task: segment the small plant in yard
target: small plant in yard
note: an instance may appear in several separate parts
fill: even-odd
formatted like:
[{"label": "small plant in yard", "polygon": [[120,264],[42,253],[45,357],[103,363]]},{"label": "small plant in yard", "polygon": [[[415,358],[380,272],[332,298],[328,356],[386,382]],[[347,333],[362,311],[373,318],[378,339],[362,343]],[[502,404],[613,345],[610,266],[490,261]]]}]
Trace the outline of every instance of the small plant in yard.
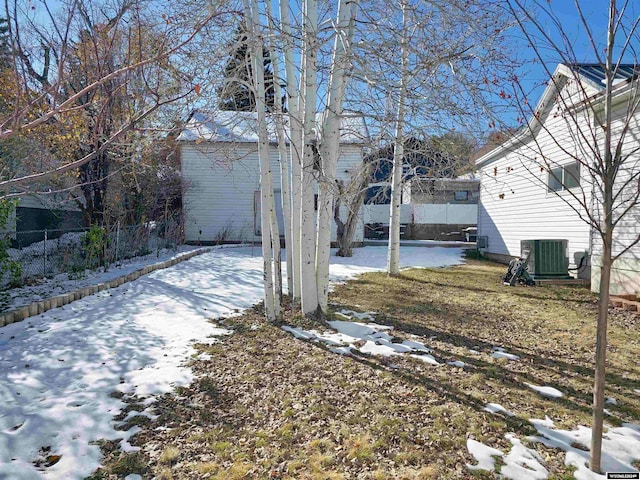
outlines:
[{"label": "small plant in yard", "polygon": [[208,462],[204,463],[199,463],[194,465],[193,468],[196,472],[203,475],[205,474],[209,475],[218,473],[222,468],[218,463],[212,462]]},{"label": "small plant in yard", "polygon": [[216,463],[205,463],[196,465],[195,470],[201,474],[207,474],[209,479],[214,480],[242,480],[250,478],[248,475],[252,468],[252,465],[244,462],[235,462],[230,466],[225,468]]},{"label": "small plant in yard", "polygon": [[486,259],[479,250],[472,248],[468,249],[465,249],[463,252],[465,258],[471,260],[486,260]]},{"label": "small plant in yard", "polygon": [[217,441],[212,444],[212,449],[216,456],[221,459],[225,460],[230,458],[230,454],[233,450],[233,446],[230,442],[226,441]]},{"label": "small plant in yard", "polygon": [[559,474],[551,474],[548,478],[548,480],[575,480],[574,472],[578,469],[572,466],[568,466],[570,467],[567,467],[567,472]]},{"label": "small plant in yard", "polygon": [[9,261],[9,272],[11,280],[10,287],[17,287],[21,285],[22,281],[23,269],[21,264],[15,261]]},{"label": "small plant in yard", "polygon": [[348,438],[345,443],[348,449],[347,458],[354,461],[362,463],[371,463],[375,458],[372,441],[368,436],[358,436]]},{"label": "small plant in yard", "polygon": [[485,470],[473,470],[469,472],[471,478],[481,480],[493,480],[495,477],[493,473]]},{"label": "small plant in yard", "polygon": [[99,266],[103,266],[106,267],[106,250],[109,240],[105,228],[93,224],[90,229],[85,234],[83,238],[83,245],[87,255],[87,263],[90,268],[95,268]]},{"label": "small plant in yard", "polygon": [[216,245],[221,245],[225,243],[230,236],[233,227],[233,223],[230,219],[219,232],[215,236],[213,242]]},{"label": "small plant in yard", "polygon": [[172,472],[170,468],[164,468],[155,473],[155,480],[174,480],[175,477],[174,477]]}]

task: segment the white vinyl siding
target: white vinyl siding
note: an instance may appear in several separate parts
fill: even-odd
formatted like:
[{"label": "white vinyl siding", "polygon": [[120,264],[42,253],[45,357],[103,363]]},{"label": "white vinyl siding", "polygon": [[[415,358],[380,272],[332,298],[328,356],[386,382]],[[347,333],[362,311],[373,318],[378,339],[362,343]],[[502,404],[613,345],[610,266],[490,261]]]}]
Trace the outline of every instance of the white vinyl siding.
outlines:
[{"label": "white vinyl siding", "polygon": [[[639,179],[632,176],[640,171],[640,112],[636,112],[630,123],[629,133],[626,135],[622,155],[629,155],[623,166],[618,173],[614,193],[622,191],[616,206],[614,219],[634,201],[640,187]],[[611,294],[635,294],[640,293],[640,245],[636,244],[628,250],[613,264],[611,281]],[[613,254],[618,255],[640,238],[640,206],[634,205],[614,230]],[[599,276],[601,263],[602,241],[599,233],[593,232],[592,279],[592,289],[596,292],[599,288]],[[626,119],[627,111],[627,106],[626,102],[613,109],[613,117],[612,130],[613,142],[617,141]]]},{"label": "white vinyl siding", "polygon": [[[255,234],[254,225],[259,232],[259,216],[254,219],[254,212],[256,207],[254,193],[260,189],[260,178],[257,145],[250,143],[234,144],[221,142],[213,143],[181,142],[182,168],[184,191],[183,198],[185,222],[185,236],[187,242],[240,241],[244,242],[259,241],[260,237]],[[362,163],[362,146],[348,144],[341,147],[337,173],[338,178],[348,181],[352,170]],[[278,151],[275,146],[271,146],[271,166],[274,190],[279,191],[281,183]],[[356,231],[355,241],[363,241],[363,226]],[[336,241],[335,222],[333,222],[332,241]]]},{"label": "white vinyl siding", "polygon": [[488,241],[486,253],[509,257],[520,256],[520,241],[530,239],[568,239],[570,266],[575,266],[575,261],[584,252],[589,250],[589,240],[590,228],[577,212],[585,212],[579,202],[571,197],[573,192],[589,206],[590,184],[582,177],[580,188],[555,192],[548,192],[549,169],[541,165],[541,153],[548,159],[551,168],[561,168],[572,162],[571,155],[581,154],[572,142],[576,126],[564,117],[554,108],[535,137],[523,145],[517,146],[511,151],[504,151],[492,161],[480,167],[481,188],[478,212],[478,236],[486,236]]}]

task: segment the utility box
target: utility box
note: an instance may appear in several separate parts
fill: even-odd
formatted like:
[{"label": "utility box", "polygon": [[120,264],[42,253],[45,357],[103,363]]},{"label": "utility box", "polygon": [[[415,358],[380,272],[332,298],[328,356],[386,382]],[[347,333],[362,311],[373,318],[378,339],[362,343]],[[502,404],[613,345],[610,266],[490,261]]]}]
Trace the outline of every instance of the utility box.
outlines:
[{"label": "utility box", "polygon": [[568,240],[564,239],[560,240],[552,239],[538,239],[534,240],[521,240],[521,258],[528,258],[528,272],[534,279],[557,278],[571,278],[568,273],[569,260],[568,257]]}]

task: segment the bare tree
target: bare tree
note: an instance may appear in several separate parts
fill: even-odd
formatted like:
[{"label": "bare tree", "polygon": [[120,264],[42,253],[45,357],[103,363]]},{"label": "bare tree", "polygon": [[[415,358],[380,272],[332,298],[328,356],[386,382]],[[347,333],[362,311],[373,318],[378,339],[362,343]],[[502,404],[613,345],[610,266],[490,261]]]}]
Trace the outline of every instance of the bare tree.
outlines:
[{"label": "bare tree", "polygon": [[[593,395],[593,420],[590,467],[595,472],[601,471],[601,458],[609,296],[614,265],[630,256],[637,256],[640,236],[633,227],[640,211],[638,182],[640,178],[640,165],[637,160],[640,144],[637,137],[640,101],[637,49],[639,44],[638,25],[640,21],[634,2],[623,0],[611,0],[596,9],[595,14],[608,19],[604,35],[600,35],[584,10],[588,3],[575,1],[575,17],[588,44],[592,63],[588,65],[578,62],[585,52],[578,52],[572,39],[577,33],[568,31],[549,3],[540,1],[510,0],[508,4],[513,16],[519,24],[523,37],[550,80],[540,103],[536,107],[524,96],[528,91],[524,83],[515,78],[513,95],[519,99],[520,119],[531,118],[522,128],[511,135],[501,147],[502,151],[513,152],[513,157],[524,169],[527,182],[536,182],[542,190],[554,194],[596,233],[592,256],[600,262],[599,272],[594,276],[599,282],[599,301],[595,355],[595,373]],[[495,167],[490,176],[497,182],[503,181],[507,189],[511,188],[509,177]],[[549,65],[550,56],[562,63],[555,71]]]},{"label": "bare tree", "polygon": [[[279,45],[284,58],[289,126],[289,149],[292,168],[290,193],[292,201],[286,202],[283,189],[283,207],[285,218],[289,215],[286,209],[291,208],[290,237],[286,247],[291,253],[289,275],[291,282],[290,291],[295,302],[300,300],[303,314],[310,315],[327,308],[329,251],[333,205],[336,190],[335,175],[339,149],[343,101],[349,76],[350,53],[357,5],[357,1],[341,1],[338,5],[337,19],[328,33],[320,33],[318,3],[314,0],[302,2],[301,38],[298,43],[292,31],[288,1],[280,1],[279,38],[273,45]],[[318,70],[318,56],[323,44],[333,39],[330,65],[326,66],[330,73],[328,82],[322,82]],[[321,103],[326,103],[323,121],[319,125],[317,117],[317,105]],[[300,64],[297,77],[294,61],[296,46],[299,50]],[[315,218],[315,190],[319,185],[318,218]],[[319,99],[326,87],[326,102]],[[272,30],[277,22],[271,22]]]},{"label": "bare tree", "polygon": [[[314,314],[318,309],[318,297],[315,262],[316,235],[314,213],[314,198],[315,182],[314,173],[316,141],[317,60],[319,39],[318,32],[318,0],[304,0],[303,7],[302,66],[300,80],[301,86],[299,100],[299,106],[301,110],[302,126],[302,173],[300,189],[300,259],[301,304],[302,312],[306,315]],[[294,194],[298,191],[294,188]]]},{"label": "bare tree", "polygon": [[321,132],[321,140],[319,152],[321,160],[319,186],[317,229],[316,268],[316,277],[318,292],[318,305],[326,313],[328,301],[330,244],[332,213],[332,207],[336,202],[336,195],[335,188],[338,183],[336,176],[341,136],[340,127],[343,116],[343,106],[347,83],[350,71],[353,37],[358,4],[356,0],[344,1],[339,2],[333,54],[328,89],[327,107],[324,113],[324,120]]},{"label": "bare tree", "polygon": [[[485,123],[479,120],[496,106],[491,94],[500,82],[509,78],[516,63],[505,39],[505,32],[514,23],[507,15],[500,1],[479,2],[473,1],[419,2],[382,0],[364,11],[356,33],[356,58],[354,91],[352,101],[359,102],[355,108],[371,115],[370,121],[381,143],[393,144],[394,165],[391,186],[391,196],[388,269],[389,274],[397,274],[399,269],[400,205],[403,171],[405,140],[413,136],[440,135],[458,130],[477,136]],[[488,76],[496,81],[482,82]]]},{"label": "bare tree", "polygon": [[[370,57],[367,69],[357,66],[360,83],[366,82],[365,76],[380,74],[381,80],[373,82],[375,91],[388,93],[392,89],[394,103],[398,98],[398,80],[405,79],[404,99],[395,103],[393,119],[400,119],[399,134],[392,136],[397,143],[396,155],[403,159],[404,110],[408,120],[415,121],[420,115],[415,113],[416,106],[425,99],[424,92],[434,89],[435,83],[440,82],[433,97],[446,97],[443,90],[462,82],[469,91],[461,96],[464,100],[448,101],[447,108],[450,112],[470,111],[469,102],[485,92],[480,89],[473,90],[472,75],[480,59],[484,59],[493,44],[497,22],[489,21],[494,10],[478,8],[470,13],[464,8],[465,2],[451,6],[446,2],[425,6],[405,1],[401,10],[407,13],[404,25],[398,25],[395,14],[381,22],[370,16],[356,29],[355,1],[340,2],[337,15],[330,28],[319,29],[319,10],[316,0],[308,0],[302,3],[300,24],[302,35],[299,39],[292,34],[290,15],[286,2],[280,2],[280,22],[272,22],[272,31],[278,23],[280,36],[274,43],[273,58],[282,50],[284,58],[290,127],[290,152],[292,167],[291,196],[291,221],[293,296],[295,301],[299,294],[303,313],[308,315],[327,308],[329,242],[332,219],[335,220],[335,200],[340,191],[347,192],[349,188],[336,182],[335,167],[338,156],[343,105],[356,106],[355,100],[346,98],[353,62],[363,62],[351,53],[359,42],[367,42],[366,52]],[[395,40],[403,38],[405,47],[405,75],[398,75],[398,58]],[[445,38],[434,39],[432,28],[449,23],[455,26]],[[390,5],[397,10],[397,3],[381,1],[376,6],[376,15],[384,17]],[[468,29],[472,19],[485,27],[473,31],[473,35],[459,35]],[[314,195],[317,184],[319,188],[318,219],[314,218]],[[318,105],[325,105],[322,125],[317,124],[316,109]],[[296,76],[294,60],[296,48],[299,49],[300,66]],[[336,221],[342,234],[350,230],[345,222]],[[424,80],[413,74],[426,69],[429,77]],[[349,198],[360,199],[363,188],[358,188]],[[332,49],[322,49],[330,40],[333,45]],[[372,32],[377,38],[370,42],[368,34]],[[396,220],[393,231],[400,231]],[[349,108],[362,112],[368,108]],[[396,108],[401,108],[402,114],[397,116]],[[397,165],[402,171],[402,161],[398,160]],[[449,18],[448,12],[455,16],[455,20]],[[482,11],[481,17],[473,14]],[[445,73],[440,72],[446,63]]]},{"label": "bare tree", "polygon": [[[232,11],[224,6],[212,5],[186,20],[179,5],[151,4],[142,0],[106,0],[102,2],[75,2],[50,6],[46,3],[33,5],[38,11],[36,15],[22,2],[5,3],[5,14],[9,19],[12,57],[13,97],[11,108],[0,112],[0,141],[24,138],[36,143],[42,152],[48,152],[46,160],[35,165],[22,158],[18,169],[6,173],[0,181],[0,189],[4,197],[33,192],[61,189],[73,191],[69,181],[56,187],[56,180],[72,178],[80,170],[80,184],[85,191],[84,207],[101,211],[108,179],[114,172],[108,165],[135,141],[134,137],[147,130],[161,127],[160,114],[166,107],[187,99],[200,89],[183,69],[186,64],[180,58],[187,46],[199,36],[205,28]],[[166,7],[164,15],[157,12]]]},{"label": "bare tree", "polygon": [[400,224],[401,184],[403,152],[404,146],[405,113],[409,76],[409,23],[408,4],[407,0],[401,0],[402,22],[400,43],[401,47],[401,57],[398,100],[395,121],[393,168],[391,187],[391,196],[389,230],[389,241],[387,267],[387,272],[391,275],[399,274]]},{"label": "bare tree", "polygon": [[[353,255],[353,242],[356,229],[360,223],[361,208],[370,182],[370,164],[365,163],[363,167],[354,171],[348,184],[341,180],[337,180],[338,192],[334,206],[334,220],[337,226],[337,230],[336,234],[338,247],[337,256],[350,257]],[[341,207],[344,203],[346,207],[346,218],[342,220]]]},{"label": "bare tree", "polygon": [[258,132],[258,155],[260,167],[261,217],[261,238],[263,258],[264,295],[265,315],[269,321],[275,321],[280,315],[280,292],[277,287],[282,285],[278,268],[280,264],[280,242],[277,223],[275,219],[275,209],[272,176],[270,166],[270,156],[269,139],[266,120],[267,106],[265,99],[265,79],[263,66],[263,51],[265,43],[261,35],[260,26],[260,19],[257,0],[244,0],[247,29],[253,40],[251,44],[254,94],[256,101]]},{"label": "bare tree", "polygon": [[282,87],[280,79],[280,64],[278,56],[274,55],[275,39],[275,24],[271,7],[271,3],[267,1],[266,8],[267,18],[270,36],[270,49],[273,67],[273,78],[278,79],[274,84],[274,105],[275,125],[279,156],[280,168],[281,201],[282,205],[284,229],[284,235],[286,250],[287,280],[288,293],[292,296],[293,290],[293,278],[292,217],[291,183],[290,170],[290,160],[288,155],[284,113],[285,107],[283,100]]}]

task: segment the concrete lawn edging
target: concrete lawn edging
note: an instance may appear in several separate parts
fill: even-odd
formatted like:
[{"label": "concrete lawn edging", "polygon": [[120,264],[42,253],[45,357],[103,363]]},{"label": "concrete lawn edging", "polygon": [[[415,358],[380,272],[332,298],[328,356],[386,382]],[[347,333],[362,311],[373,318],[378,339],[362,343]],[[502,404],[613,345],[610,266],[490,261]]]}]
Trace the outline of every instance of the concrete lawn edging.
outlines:
[{"label": "concrete lawn edging", "polygon": [[49,298],[32,302],[32,303],[4,312],[0,313],[0,327],[21,321],[32,316],[38,315],[52,309],[64,306],[74,301],[99,292],[105,290],[118,287],[125,283],[133,281],[144,275],[148,274],[156,270],[164,269],[170,267],[199,255],[206,253],[214,249],[210,247],[191,251],[162,262],[147,265],[142,268],[108,281],[85,287]]}]

